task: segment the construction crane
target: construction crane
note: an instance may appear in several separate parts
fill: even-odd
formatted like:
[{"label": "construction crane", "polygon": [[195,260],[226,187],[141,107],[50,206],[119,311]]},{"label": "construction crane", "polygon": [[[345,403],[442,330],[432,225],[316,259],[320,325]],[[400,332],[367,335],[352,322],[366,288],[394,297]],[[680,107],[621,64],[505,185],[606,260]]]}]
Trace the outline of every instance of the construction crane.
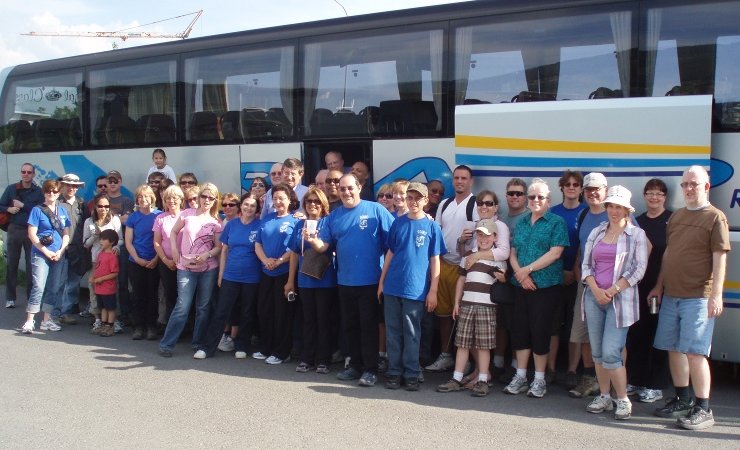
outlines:
[{"label": "construction crane", "polygon": [[[157,21],[142,25],[112,32],[105,31],[83,32],[35,32],[21,33],[21,35],[34,36],[54,36],[77,37],[90,37],[119,38],[125,41],[128,39],[149,38],[168,39],[184,39],[188,37],[197,21],[201,16],[204,10],[200,10],[195,12]],[[195,16],[183,32],[171,34],[165,33],[146,32],[144,31],[134,32],[126,31],[147,26],[166,21],[194,15]]]}]

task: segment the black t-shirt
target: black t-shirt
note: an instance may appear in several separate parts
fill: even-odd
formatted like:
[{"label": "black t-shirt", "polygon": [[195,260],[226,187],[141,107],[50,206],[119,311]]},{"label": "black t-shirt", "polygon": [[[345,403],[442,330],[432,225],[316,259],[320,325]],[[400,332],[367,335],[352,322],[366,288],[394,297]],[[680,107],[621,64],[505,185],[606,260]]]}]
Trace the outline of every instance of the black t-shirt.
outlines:
[{"label": "black t-shirt", "polygon": [[655,286],[661,267],[663,255],[666,248],[666,238],[667,222],[673,211],[665,210],[662,214],[655,218],[649,218],[645,212],[636,218],[639,225],[645,232],[647,237],[652,245],[652,250],[649,256],[645,274],[640,284],[640,291],[645,291],[645,294]]}]

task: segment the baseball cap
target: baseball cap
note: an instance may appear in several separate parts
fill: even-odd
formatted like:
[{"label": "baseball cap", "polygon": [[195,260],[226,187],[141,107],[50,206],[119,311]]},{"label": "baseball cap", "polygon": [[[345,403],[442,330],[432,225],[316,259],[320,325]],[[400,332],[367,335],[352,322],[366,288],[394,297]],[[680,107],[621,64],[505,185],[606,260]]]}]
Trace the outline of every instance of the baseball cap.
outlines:
[{"label": "baseball cap", "polygon": [[492,219],[482,219],[477,222],[476,226],[475,231],[480,231],[489,236],[493,234],[497,234],[497,226]]},{"label": "baseball cap", "polygon": [[407,188],[407,192],[410,191],[415,191],[419,193],[424,197],[428,197],[428,191],[427,187],[423,184],[418,182],[410,182]]},{"label": "baseball cap", "polygon": [[583,187],[586,188],[590,187],[595,188],[607,187],[608,185],[606,177],[602,173],[596,172],[591,172],[584,177]]},{"label": "baseball cap", "polygon": [[107,173],[108,178],[115,178],[119,180],[122,180],[122,176],[121,176],[120,172],[119,172],[115,170],[112,170]]}]

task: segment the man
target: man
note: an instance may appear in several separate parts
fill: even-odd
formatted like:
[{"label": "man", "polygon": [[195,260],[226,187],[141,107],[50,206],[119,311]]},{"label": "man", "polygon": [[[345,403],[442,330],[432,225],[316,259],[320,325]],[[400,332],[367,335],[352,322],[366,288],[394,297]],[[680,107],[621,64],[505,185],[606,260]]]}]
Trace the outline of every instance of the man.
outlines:
[{"label": "man", "polygon": [[340,196],[340,192],[339,187],[341,179],[344,174],[339,170],[330,170],[327,175],[326,182],[326,188],[327,198],[329,203],[330,211],[333,211],[343,205]]},{"label": "man", "polygon": [[372,182],[369,181],[370,176],[368,167],[363,161],[359,161],[354,163],[351,169],[351,173],[357,178],[360,183],[362,187],[361,193],[360,195],[363,200],[373,201],[374,199],[373,189]]},{"label": "man", "polygon": [[69,244],[63,258],[61,271],[62,289],[62,301],[56,303],[55,309],[52,313],[52,318],[58,318],[59,322],[66,325],[72,325],[78,323],[72,314],[73,307],[79,302],[80,286],[80,279],[90,267],[86,267],[85,261],[90,261],[85,256],[86,250],[83,244],[83,225],[89,214],[82,198],[76,195],[79,188],[85,185],[76,174],[69,173],[58,179],[61,183],[61,194],[57,200],[57,204],[65,209],[70,221],[70,237]]},{"label": "man", "polygon": [[527,210],[527,201],[526,196],[527,184],[521,178],[513,178],[506,184],[507,215],[499,217],[509,228],[512,234],[517,224]]},{"label": "man", "polygon": [[6,304],[6,308],[14,308],[17,297],[16,293],[18,273],[18,268],[22,250],[25,255],[27,281],[26,288],[27,300],[30,293],[31,285],[30,279],[31,273],[31,243],[28,237],[27,228],[27,223],[31,209],[42,203],[44,198],[41,188],[34,183],[35,167],[29,163],[24,163],[21,167],[21,180],[17,183],[8,185],[0,198],[0,212],[8,212],[10,216],[7,233]]},{"label": "man", "polygon": [[438,291],[438,302],[435,312],[439,320],[439,332],[441,353],[435,362],[424,369],[431,371],[444,371],[453,368],[455,361],[451,352],[451,338],[454,325],[452,314],[455,301],[455,292],[458,276],[458,269],[461,259],[457,243],[464,229],[472,229],[475,222],[480,219],[475,204],[475,198],[472,193],[473,178],[472,169],[462,164],[453,170],[453,184],[455,195],[441,203],[435,219],[442,229],[445,245],[449,252],[441,257],[440,277]]},{"label": "man", "polygon": [[[107,194],[107,187],[108,179],[107,175],[102,175],[97,177],[95,181],[96,185],[94,196],[103,194]],[[94,202],[94,198],[87,202],[87,206],[88,214],[91,215],[95,206]]]},{"label": "man", "polygon": [[[120,216],[121,223],[124,225],[128,217],[134,210],[134,201],[130,198],[123,195],[121,191],[122,183],[122,175],[117,170],[112,170],[108,172],[108,185],[107,192],[110,205],[110,212]],[[120,313],[119,320],[123,322],[127,321],[130,310],[130,299],[128,287],[129,283],[126,268],[128,264],[128,252],[125,245],[121,245],[119,256],[118,295]],[[125,224],[122,229],[125,236]]]},{"label": "man", "polygon": [[280,183],[282,179],[282,175],[283,163],[279,162],[275,162],[271,168],[269,174],[271,186],[273,186]]},{"label": "man", "polygon": [[389,212],[381,204],[360,200],[360,183],[353,174],[341,176],[340,185],[342,207],[331,213],[324,227],[319,232],[319,237],[309,236],[305,239],[318,251],[325,252],[333,245],[336,249],[338,271],[337,275],[341,322],[350,353],[351,365],[336,376],[341,380],[350,380],[359,379],[360,386],[373,386],[377,381],[378,353],[379,348],[378,335],[378,318],[379,310],[377,293],[386,241],[393,219]]},{"label": "man", "polygon": [[[669,352],[669,364],[676,395],[664,407],[656,410],[655,415],[662,417],[678,417],[678,426],[691,430],[699,430],[711,427],[714,423],[713,413],[709,406],[711,375],[708,362],[715,319],[723,313],[722,291],[725,278],[727,253],[730,249],[729,230],[725,215],[709,203],[708,197],[710,186],[709,176],[702,166],[692,166],[683,173],[681,187],[686,207],[678,210],[670,217],[667,226],[667,245],[658,281],[648,296],[662,298],[654,347]],[[695,402],[690,399],[689,381],[691,381],[695,397]]]},{"label": "man", "polygon": [[326,180],[329,170],[327,169],[320,169],[315,178],[315,182],[316,186],[326,194]]},{"label": "man", "polygon": [[[300,204],[304,195],[308,192],[308,187],[301,185],[301,180],[304,173],[304,167],[301,161],[295,158],[287,158],[282,165],[282,173],[280,177],[280,183],[286,184],[294,190]],[[272,198],[272,187],[266,194],[263,209],[262,207],[261,218],[263,218],[268,214],[275,211],[273,207]]]},{"label": "man", "polygon": [[345,173],[344,162],[343,157],[341,153],[337,151],[329,151],[325,156],[326,169],[331,170],[339,170]]}]

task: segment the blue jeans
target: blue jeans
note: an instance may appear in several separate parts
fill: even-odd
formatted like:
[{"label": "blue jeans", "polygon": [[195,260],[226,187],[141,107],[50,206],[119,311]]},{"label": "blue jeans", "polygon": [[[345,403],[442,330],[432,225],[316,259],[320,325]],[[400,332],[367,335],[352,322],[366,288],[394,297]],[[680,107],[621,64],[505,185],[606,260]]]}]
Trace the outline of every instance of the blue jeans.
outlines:
[{"label": "blue jeans", "polygon": [[592,356],[595,363],[602,364],[605,369],[617,369],[623,366],[622,353],[625,345],[629,327],[617,328],[614,306],[611,302],[605,305],[598,305],[589,287],[585,288],[584,309],[592,351]]},{"label": "blue jeans", "polygon": [[177,342],[187,321],[189,312],[194,298],[196,306],[195,321],[192,340],[192,348],[201,348],[207,328],[209,319],[209,305],[212,292],[217,280],[218,268],[202,272],[196,272],[177,270],[177,278],[178,294],[177,301],[170,317],[163,337],[159,344],[161,349],[172,350]]},{"label": "blue jeans", "polygon": [[74,268],[69,271],[69,263],[66,257],[60,262],[62,266],[60,278],[61,280],[61,302],[57,302],[57,304],[53,311],[52,316],[56,317],[71,314],[73,306],[79,302],[80,286],[81,275],[78,275]]},{"label": "blue jeans", "polygon": [[32,286],[27,306],[27,313],[35,314],[42,310],[47,313],[51,314],[60,298],[62,285],[61,280],[62,261],[53,262],[41,255],[33,253],[31,257],[31,262]]},{"label": "blue jeans", "polygon": [[421,334],[421,323],[425,310],[425,302],[410,300],[390,295],[384,293],[384,308],[386,331],[387,350],[389,365],[386,375],[393,376],[402,376],[406,379],[418,379],[421,372],[419,361],[419,353]]},{"label": "blue jeans", "polygon": [[678,298],[664,295],[661,302],[654,346],[655,348],[674,352],[709,356],[711,352],[711,346],[715,317],[708,318],[708,298]]}]

